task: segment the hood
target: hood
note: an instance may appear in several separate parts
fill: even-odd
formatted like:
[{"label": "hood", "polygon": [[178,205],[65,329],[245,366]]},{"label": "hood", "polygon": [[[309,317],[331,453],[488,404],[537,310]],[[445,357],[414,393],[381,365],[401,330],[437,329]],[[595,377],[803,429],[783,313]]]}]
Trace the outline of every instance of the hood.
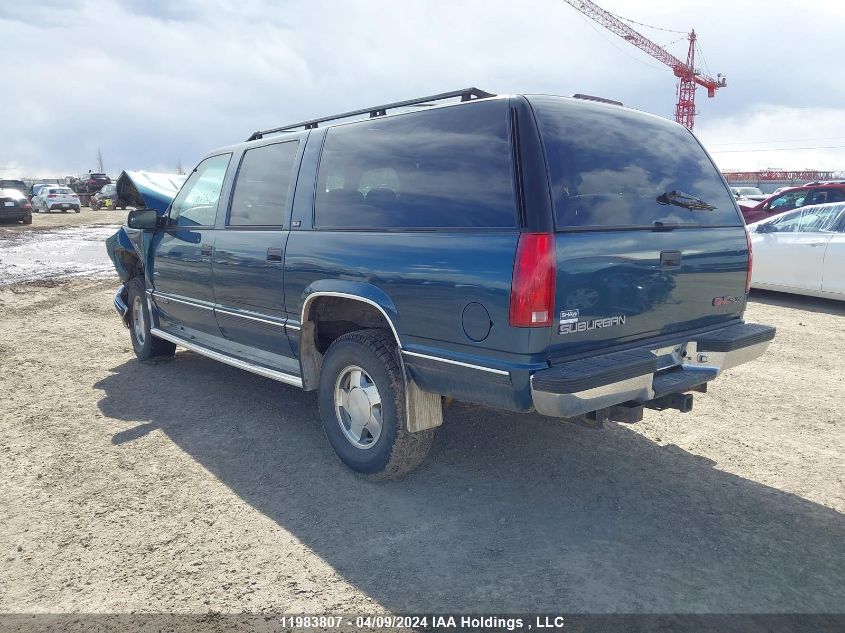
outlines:
[{"label": "hood", "polygon": [[177,194],[187,177],[186,175],[139,171],[122,171],[116,183],[116,190],[118,198],[124,201],[130,206],[155,209],[159,214],[163,214]]}]

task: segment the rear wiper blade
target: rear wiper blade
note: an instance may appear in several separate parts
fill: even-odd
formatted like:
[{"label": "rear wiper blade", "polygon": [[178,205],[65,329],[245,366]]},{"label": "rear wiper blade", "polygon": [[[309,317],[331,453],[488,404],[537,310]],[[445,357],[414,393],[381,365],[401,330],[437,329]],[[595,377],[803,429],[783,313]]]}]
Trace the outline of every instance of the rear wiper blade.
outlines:
[{"label": "rear wiper blade", "polygon": [[672,191],[664,192],[655,199],[659,204],[668,205],[670,204],[691,210],[715,210],[717,207],[708,203],[697,197],[678,191]]}]

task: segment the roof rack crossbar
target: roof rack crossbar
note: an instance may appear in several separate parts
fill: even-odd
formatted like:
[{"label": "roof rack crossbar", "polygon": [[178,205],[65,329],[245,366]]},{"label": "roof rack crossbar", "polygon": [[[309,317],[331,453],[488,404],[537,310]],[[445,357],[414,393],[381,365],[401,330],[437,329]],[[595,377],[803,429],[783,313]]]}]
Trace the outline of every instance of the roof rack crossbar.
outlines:
[{"label": "roof rack crossbar", "polygon": [[460,97],[462,102],[493,97],[497,95],[473,87],[388,104],[373,106],[349,112],[301,122],[276,128],[254,132],[246,141],[251,141],[263,138],[265,135],[302,130],[316,129],[319,124],[335,120],[368,114],[372,118],[386,115],[388,110],[417,105],[443,100]]}]

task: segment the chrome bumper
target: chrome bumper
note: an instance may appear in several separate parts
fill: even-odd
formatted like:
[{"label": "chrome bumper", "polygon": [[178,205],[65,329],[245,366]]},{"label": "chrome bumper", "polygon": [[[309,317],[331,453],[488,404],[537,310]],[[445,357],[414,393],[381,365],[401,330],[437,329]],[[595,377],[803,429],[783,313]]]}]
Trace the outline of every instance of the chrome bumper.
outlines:
[{"label": "chrome bumper", "polygon": [[[738,324],[700,335],[695,339],[669,348],[628,350],[570,362],[537,372],[531,376],[531,389],[534,408],[541,414],[556,417],[573,417],[629,402],[641,404],[672,393],[681,393],[712,380],[725,370],[757,358],[765,352],[774,336],[775,328],[752,324]],[[674,357],[674,361],[667,365],[665,359]]]}]

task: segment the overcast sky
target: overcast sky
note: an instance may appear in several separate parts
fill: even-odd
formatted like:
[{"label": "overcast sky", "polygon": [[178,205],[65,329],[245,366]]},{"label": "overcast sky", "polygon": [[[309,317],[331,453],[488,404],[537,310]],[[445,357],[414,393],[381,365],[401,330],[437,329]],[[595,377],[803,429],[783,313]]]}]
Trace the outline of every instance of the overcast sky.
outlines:
[{"label": "overcast sky", "polygon": [[[256,129],[385,102],[474,85],[495,93],[537,92],[568,95],[579,92],[619,99],[629,106],[672,118],[677,84],[670,69],[584,17],[562,0],[183,0],[0,1],[0,63],[4,80],[0,122],[0,176],[63,176],[95,169],[98,146],[110,175],[127,168],[173,171],[180,160],[187,170],[209,149],[245,139]],[[722,168],[845,169],[845,1],[809,0],[799,4],[782,0],[656,1],[598,0],[602,8],[642,23],[682,31],[695,27],[705,59],[698,62],[704,72],[726,74],[729,84],[712,99],[698,89],[696,131]],[[635,26],[663,46],[684,35]],[[686,57],[685,39],[667,47],[678,57]]]}]

